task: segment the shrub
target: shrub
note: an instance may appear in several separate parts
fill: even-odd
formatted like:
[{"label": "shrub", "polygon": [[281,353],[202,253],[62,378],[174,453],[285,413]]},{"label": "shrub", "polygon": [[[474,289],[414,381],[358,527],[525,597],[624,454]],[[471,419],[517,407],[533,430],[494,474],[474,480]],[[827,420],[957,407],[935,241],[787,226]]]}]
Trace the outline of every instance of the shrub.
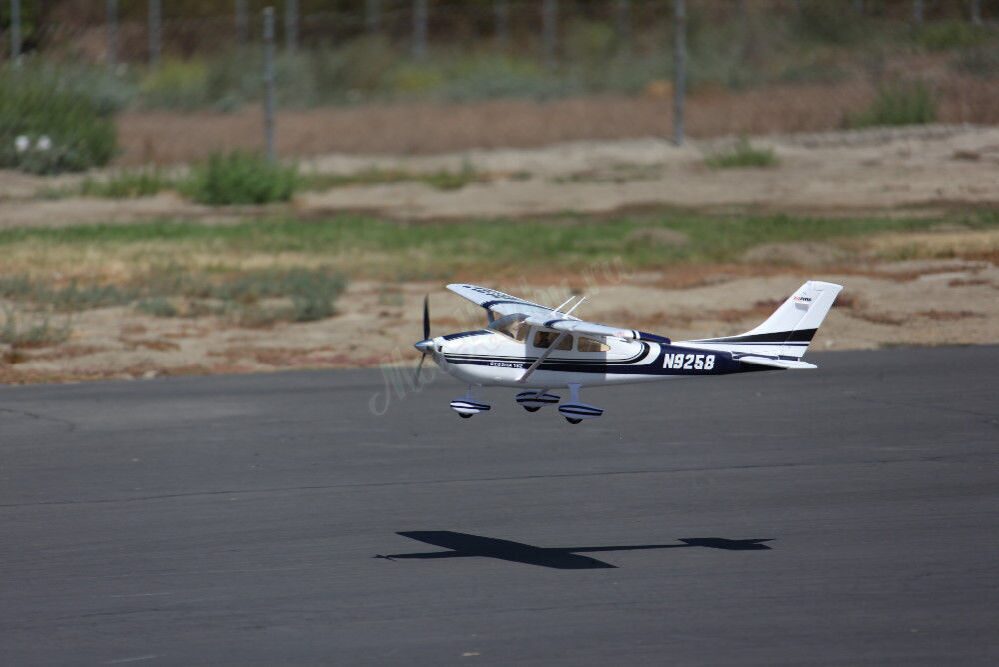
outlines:
[{"label": "shrub", "polygon": [[974,25],[966,21],[955,20],[937,21],[924,23],[914,34],[915,42],[924,49],[931,51],[943,51],[970,48],[984,43],[989,40],[990,32],[988,28]]},{"label": "shrub", "polygon": [[954,61],[954,67],[959,71],[983,78],[994,78],[999,75],[999,45],[981,46],[961,51]]},{"label": "shrub", "polygon": [[6,306],[3,310],[4,321],[0,329],[0,342],[18,348],[42,347],[62,343],[68,339],[72,330],[70,321],[68,317],[61,326],[57,326],[52,323],[51,318],[48,314],[36,314],[28,315],[20,314]]},{"label": "shrub", "polygon": [[209,102],[209,70],[204,61],[196,60],[171,60],[164,61],[158,68],[150,70],[140,83],[140,91],[144,106],[189,110],[203,106]]},{"label": "shrub", "polygon": [[511,96],[539,97],[550,93],[557,86],[550,75],[536,62],[530,59],[490,55],[479,55],[453,60],[444,78],[441,96],[446,99],[459,101],[478,99],[487,99]]},{"label": "shrub", "polygon": [[176,307],[166,297],[153,297],[144,299],[136,303],[135,308],[140,312],[157,317],[176,317],[179,313]]},{"label": "shrub", "polygon": [[865,26],[851,11],[845,11],[841,3],[829,2],[825,0],[813,0],[801,4],[801,11],[796,13],[795,22],[795,33],[801,40],[840,45],[853,43],[862,37]]},{"label": "shrub", "polygon": [[[345,287],[346,283],[342,275],[327,267],[321,267],[314,269],[266,270],[254,271],[224,282],[216,287],[214,293],[215,297],[247,306],[244,310],[256,320],[267,320],[262,316],[271,313],[274,319],[288,319],[292,321],[312,321],[329,317],[335,313],[334,303]],[[284,314],[278,314],[256,306],[263,298],[290,298],[292,303],[291,312]]]},{"label": "shrub", "polygon": [[211,205],[260,204],[290,200],[299,185],[298,169],[293,166],[284,166],[271,162],[259,155],[236,151],[226,154],[214,154],[205,162],[193,168],[190,176],[182,188],[185,193],[197,202]]},{"label": "shrub", "polygon": [[877,126],[895,126],[932,123],[936,120],[937,114],[935,97],[929,87],[921,82],[907,84],[896,84],[882,88],[869,108],[857,114],[848,114],[844,119],[844,125],[848,128],[859,128]]},{"label": "shrub", "polygon": [[116,131],[108,110],[102,109],[84,93],[62,88],[53,79],[42,76],[33,76],[31,71],[8,70],[0,74],[0,167],[16,168],[33,173],[46,174],[68,171],[80,171],[107,164],[116,151]]},{"label": "shrub", "polygon": [[747,138],[742,137],[732,149],[715,153],[705,158],[705,164],[714,169],[727,168],[768,167],[777,165],[777,158],[773,150],[769,148],[757,148],[751,145]]},{"label": "shrub", "polygon": [[119,199],[131,198],[154,195],[161,191],[175,186],[174,181],[157,168],[147,168],[135,170],[120,170],[103,179],[86,178],[80,186],[80,194],[86,196]]}]

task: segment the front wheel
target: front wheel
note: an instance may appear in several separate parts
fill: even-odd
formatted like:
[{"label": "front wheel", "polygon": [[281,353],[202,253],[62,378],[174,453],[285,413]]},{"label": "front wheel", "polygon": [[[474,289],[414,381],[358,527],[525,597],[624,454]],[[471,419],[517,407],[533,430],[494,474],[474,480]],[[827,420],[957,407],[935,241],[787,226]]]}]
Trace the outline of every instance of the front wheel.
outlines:
[{"label": "front wheel", "polygon": [[532,413],[536,412],[540,410],[540,406],[525,406],[527,405],[523,406],[525,410]]},{"label": "front wheel", "polygon": [[467,419],[472,417],[472,414],[458,413],[459,416],[464,419]]},{"label": "front wheel", "polygon": [[570,418],[566,418],[566,419],[569,423],[574,425],[577,424],[581,423],[581,419]]}]

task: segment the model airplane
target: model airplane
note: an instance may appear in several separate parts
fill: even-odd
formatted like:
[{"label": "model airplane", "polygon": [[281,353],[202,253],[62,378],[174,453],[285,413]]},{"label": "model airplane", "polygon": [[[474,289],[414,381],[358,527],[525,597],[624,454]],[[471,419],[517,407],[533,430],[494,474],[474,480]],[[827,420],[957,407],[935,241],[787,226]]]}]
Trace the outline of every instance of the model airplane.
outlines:
[{"label": "model airplane", "polygon": [[423,339],[414,345],[423,354],[416,371],[417,379],[427,354],[446,372],[469,385],[466,395],[451,402],[450,407],[465,419],[492,407],[474,397],[474,387],[495,386],[522,388],[515,400],[530,412],[561,402],[560,396],[548,392],[558,386],[569,389],[569,401],[558,406],[559,413],[571,424],[602,416],[603,409],[580,401],[580,389],[588,387],[779,369],[810,369],[816,366],[800,360],[842,287],[829,282],[807,281],[763,323],[741,335],[676,342],[659,335],[588,322],[571,315],[585,298],[572,297],[554,309],[491,289],[467,284],[448,284],[448,289],[486,309],[488,325],[484,328],[430,338],[429,302],[424,300]]}]

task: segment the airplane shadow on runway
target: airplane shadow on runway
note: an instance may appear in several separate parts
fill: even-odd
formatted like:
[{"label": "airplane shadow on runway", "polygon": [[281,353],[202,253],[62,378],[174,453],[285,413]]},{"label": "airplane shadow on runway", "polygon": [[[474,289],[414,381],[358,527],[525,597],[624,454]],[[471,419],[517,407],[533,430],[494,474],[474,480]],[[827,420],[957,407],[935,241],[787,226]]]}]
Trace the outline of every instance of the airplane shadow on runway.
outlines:
[{"label": "airplane shadow on runway", "polygon": [[448,550],[442,551],[378,555],[374,557],[391,560],[414,559],[440,559],[462,557],[486,557],[531,565],[560,569],[608,569],[616,566],[582,554],[587,553],[699,547],[735,551],[755,551],[772,549],[762,542],[772,541],[772,538],[735,540],[715,537],[695,538],[681,538],[677,544],[564,547],[548,548],[500,539],[450,531],[403,531],[396,534]]}]

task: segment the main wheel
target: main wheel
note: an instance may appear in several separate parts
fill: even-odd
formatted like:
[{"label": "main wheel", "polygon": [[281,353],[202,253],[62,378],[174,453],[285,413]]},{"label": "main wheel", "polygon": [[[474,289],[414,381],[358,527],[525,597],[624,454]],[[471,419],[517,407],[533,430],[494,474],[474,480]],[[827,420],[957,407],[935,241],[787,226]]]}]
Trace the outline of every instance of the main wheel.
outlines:
[{"label": "main wheel", "polygon": [[472,417],[472,414],[458,413],[459,416],[464,419],[467,419]]},{"label": "main wheel", "polygon": [[566,420],[571,424],[579,424],[582,420],[583,419],[568,418],[567,416]]},{"label": "main wheel", "polygon": [[540,406],[529,406],[525,405],[523,408],[529,412],[536,412],[540,410]]}]

